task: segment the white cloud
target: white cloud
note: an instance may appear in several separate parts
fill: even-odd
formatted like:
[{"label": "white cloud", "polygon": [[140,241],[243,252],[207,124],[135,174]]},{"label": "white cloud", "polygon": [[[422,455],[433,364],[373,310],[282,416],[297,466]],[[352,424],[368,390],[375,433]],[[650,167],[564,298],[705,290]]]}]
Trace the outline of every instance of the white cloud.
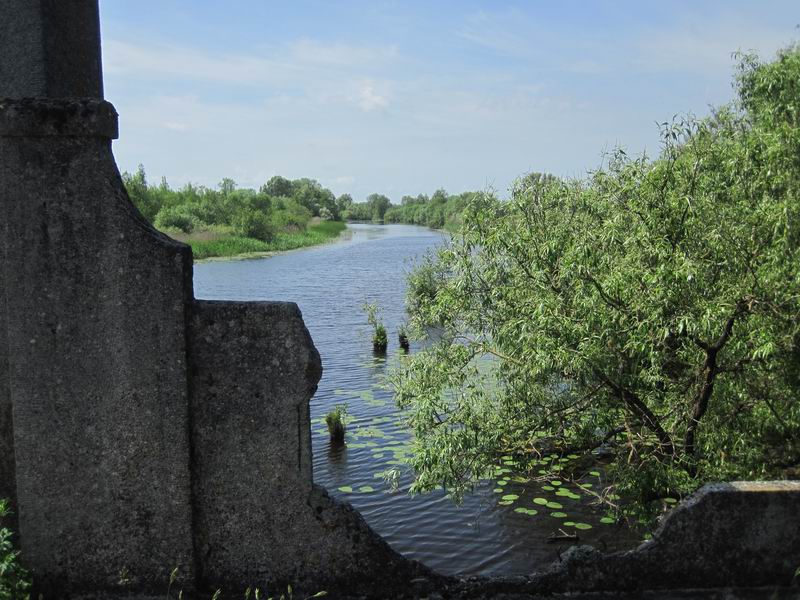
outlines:
[{"label": "white cloud", "polygon": [[334,44],[325,44],[306,38],[289,43],[288,48],[290,58],[302,63],[350,69],[355,67],[380,65],[399,57],[399,52],[395,46],[377,47],[356,46],[338,43]]},{"label": "white cloud", "polygon": [[309,39],[302,39],[277,48],[255,51],[245,54],[211,54],[206,50],[185,46],[161,43],[136,44],[112,39],[104,43],[104,66],[108,75],[140,76],[151,80],[155,76],[173,81],[194,81],[247,86],[277,86],[304,83],[311,85],[316,81],[326,81],[343,76],[364,77],[364,70],[381,68],[387,62],[400,57],[395,47],[356,46],[341,44],[325,45]]},{"label": "white cloud", "polygon": [[364,81],[359,85],[355,99],[356,104],[362,111],[369,112],[387,108],[389,104],[389,99],[388,94],[384,91],[378,91],[376,82],[370,81]]}]

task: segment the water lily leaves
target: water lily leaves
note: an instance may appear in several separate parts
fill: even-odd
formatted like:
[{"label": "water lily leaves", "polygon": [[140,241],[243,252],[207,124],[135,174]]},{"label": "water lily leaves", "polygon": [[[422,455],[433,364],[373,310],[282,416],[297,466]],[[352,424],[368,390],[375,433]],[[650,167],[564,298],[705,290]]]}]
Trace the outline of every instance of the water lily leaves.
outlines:
[{"label": "water lily leaves", "polygon": [[508,494],[503,496],[502,495],[502,500],[505,501],[509,501],[513,502],[519,499],[519,496],[515,494]]},{"label": "water lily leaves", "polygon": [[513,504],[513,501],[502,501],[498,502],[498,505],[507,506]]},{"label": "water lily leaves", "polygon": [[371,486],[362,486],[357,489],[361,493],[370,493],[375,491],[375,489]]},{"label": "water lily leaves", "polygon": [[571,454],[567,455],[567,458],[571,460],[575,460],[579,458],[579,456],[574,454]]},{"label": "water lily leaves", "polygon": [[561,512],[554,512],[550,513],[550,516],[557,518],[565,518],[568,516],[567,513]]},{"label": "water lily leaves", "polygon": [[563,483],[559,480],[553,480],[549,483],[553,486],[561,486],[562,484]]},{"label": "water lily leaves", "polygon": [[563,524],[565,526],[574,526],[575,524],[575,522],[571,521],[564,521]]},{"label": "water lily leaves", "polygon": [[555,488],[552,486],[548,485],[544,485],[543,487],[542,485],[542,489],[546,491],[553,491]]},{"label": "water lily leaves", "polygon": [[614,519],[610,517],[602,517],[599,521],[604,524],[611,524],[615,523],[615,519]]},{"label": "water lily leaves", "polygon": [[554,502],[550,501],[545,504],[545,506],[549,508],[558,510],[563,508],[563,505],[557,502]]},{"label": "water lily leaves", "polygon": [[588,530],[593,528],[590,524],[582,523],[579,522],[574,524],[574,528],[581,530]]},{"label": "water lily leaves", "polygon": [[355,449],[363,448],[367,447],[365,443],[359,443],[355,442],[353,443],[349,443],[347,444],[348,448]]},{"label": "water lily leaves", "polygon": [[593,487],[593,484],[589,483],[583,483],[579,485],[581,486],[580,487],[587,489],[589,489]]},{"label": "water lily leaves", "polygon": [[533,499],[533,502],[538,505],[545,506],[548,504],[548,500],[544,498],[538,497]]},{"label": "water lily leaves", "polygon": [[531,516],[538,514],[538,511],[535,509],[531,509],[523,507],[519,507],[514,509],[514,512]]},{"label": "water lily leaves", "polygon": [[529,479],[521,476],[516,476],[512,478],[513,481],[519,483],[526,483],[530,480]]},{"label": "water lily leaves", "polygon": [[385,433],[380,429],[376,427],[359,427],[352,432],[352,436],[359,438],[363,437],[368,438],[380,438],[385,437]]},{"label": "water lily leaves", "polygon": [[495,493],[503,493],[505,490],[501,487],[497,487],[499,488],[494,488],[493,491]]},{"label": "water lily leaves", "polygon": [[353,488],[350,486],[342,486],[338,488],[338,491],[345,493],[351,493],[353,492]]},{"label": "water lily leaves", "polygon": [[674,498],[670,497],[666,497],[662,499],[665,503],[672,504],[677,504],[678,500]]},{"label": "water lily leaves", "polygon": [[373,478],[380,479],[382,479],[386,477],[387,471],[380,471],[373,474]]},{"label": "water lily leaves", "polygon": [[596,471],[590,471],[589,474],[590,475],[597,477],[600,477],[600,472]]}]

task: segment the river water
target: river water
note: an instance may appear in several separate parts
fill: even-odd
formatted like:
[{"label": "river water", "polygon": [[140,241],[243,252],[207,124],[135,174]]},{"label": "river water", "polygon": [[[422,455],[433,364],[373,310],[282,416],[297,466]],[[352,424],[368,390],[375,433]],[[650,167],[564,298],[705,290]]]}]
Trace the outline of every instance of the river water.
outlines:
[{"label": "river water", "polygon": [[[311,402],[314,480],[335,495],[352,503],[378,533],[400,552],[446,574],[514,575],[534,572],[556,559],[570,543],[547,543],[548,536],[561,532],[578,535],[581,543],[610,551],[634,547],[641,537],[620,524],[602,522],[604,511],[591,496],[565,480],[527,481],[511,474],[498,474],[498,481],[484,483],[458,507],[440,491],[412,497],[407,492],[412,477],[403,460],[408,454],[409,433],[404,428],[390,392],[382,384],[387,369],[399,358],[396,329],[404,320],[405,275],[425,253],[446,242],[445,234],[416,226],[352,224],[337,242],[260,259],[196,263],[194,274],[195,296],[202,299],[285,300],[297,302],[322,359],[324,372],[318,391]],[[372,355],[371,331],[361,307],[366,301],[379,304],[389,335],[389,351],[385,360]],[[345,447],[331,447],[323,416],[337,404],[346,404],[350,418]],[[599,490],[602,472],[594,471],[579,483]],[[552,456],[541,471],[550,473],[569,458]],[[396,487],[387,483],[381,475],[392,468],[401,472]],[[412,353],[420,349],[412,343]]]}]

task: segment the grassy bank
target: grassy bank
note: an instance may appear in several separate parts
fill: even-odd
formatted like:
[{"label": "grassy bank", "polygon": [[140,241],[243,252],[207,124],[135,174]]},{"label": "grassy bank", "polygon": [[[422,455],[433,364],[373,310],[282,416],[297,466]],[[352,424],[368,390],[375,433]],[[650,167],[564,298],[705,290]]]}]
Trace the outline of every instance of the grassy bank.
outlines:
[{"label": "grassy bank", "polygon": [[305,231],[276,233],[273,239],[267,242],[252,238],[237,236],[224,228],[220,228],[188,234],[169,232],[171,236],[190,245],[192,248],[195,260],[220,257],[230,257],[253,254],[278,252],[316,245],[327,242],[336,238],[346,229],[346,224],[338,221],[320,221],[308,225]]}]

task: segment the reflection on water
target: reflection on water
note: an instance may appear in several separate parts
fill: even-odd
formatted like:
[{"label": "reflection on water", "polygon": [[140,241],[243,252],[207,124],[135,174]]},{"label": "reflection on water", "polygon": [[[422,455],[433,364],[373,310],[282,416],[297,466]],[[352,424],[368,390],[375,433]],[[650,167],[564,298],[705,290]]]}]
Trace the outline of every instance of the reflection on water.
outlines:
[{"label": "reflection on water", "polygon": [[[404,321],[405,276],[417,259],[446,240],[441,233],[413,226],[353,224],[338,242],[263,259],[207,263],[195,265],[195,291],[197,298],[245,300],[285,300],[298,302],[323,362],[324,374],[311,405],[315,479],[332,493],[348,500],[362,513],[369,524],[399,551],[445,573],[484,574],[527,574],[557,558],[566,545],[546,543],[549,536],[562,530],[580,535],[580,542],[609,550],[632,547],[639,537],[618,525],[600,522],[604,512],[592,504],[592,497],[565,481],[527,482],[501,467],[494,481],[487,482],[457,507],[440,491],[414,498],[406,493],[412,477],[403,463],[409,452],[409,436],[403,427],[390,393],[380,385],[389,365],[398,359],[397,327]],[[381,306],[390,341],[387,360],[372,355],[371,332],[360,306],[369,301]],[[346,403],[350,417],[346,445],[331,447],[323,416],[337,404]],[[538,466],[545,472],[559,471],[565,457],[549,457]],[[399,470],[396,489],[384,481],[387,471]],[[581,481],[589,486],[599,487],[601,471]]]}]

